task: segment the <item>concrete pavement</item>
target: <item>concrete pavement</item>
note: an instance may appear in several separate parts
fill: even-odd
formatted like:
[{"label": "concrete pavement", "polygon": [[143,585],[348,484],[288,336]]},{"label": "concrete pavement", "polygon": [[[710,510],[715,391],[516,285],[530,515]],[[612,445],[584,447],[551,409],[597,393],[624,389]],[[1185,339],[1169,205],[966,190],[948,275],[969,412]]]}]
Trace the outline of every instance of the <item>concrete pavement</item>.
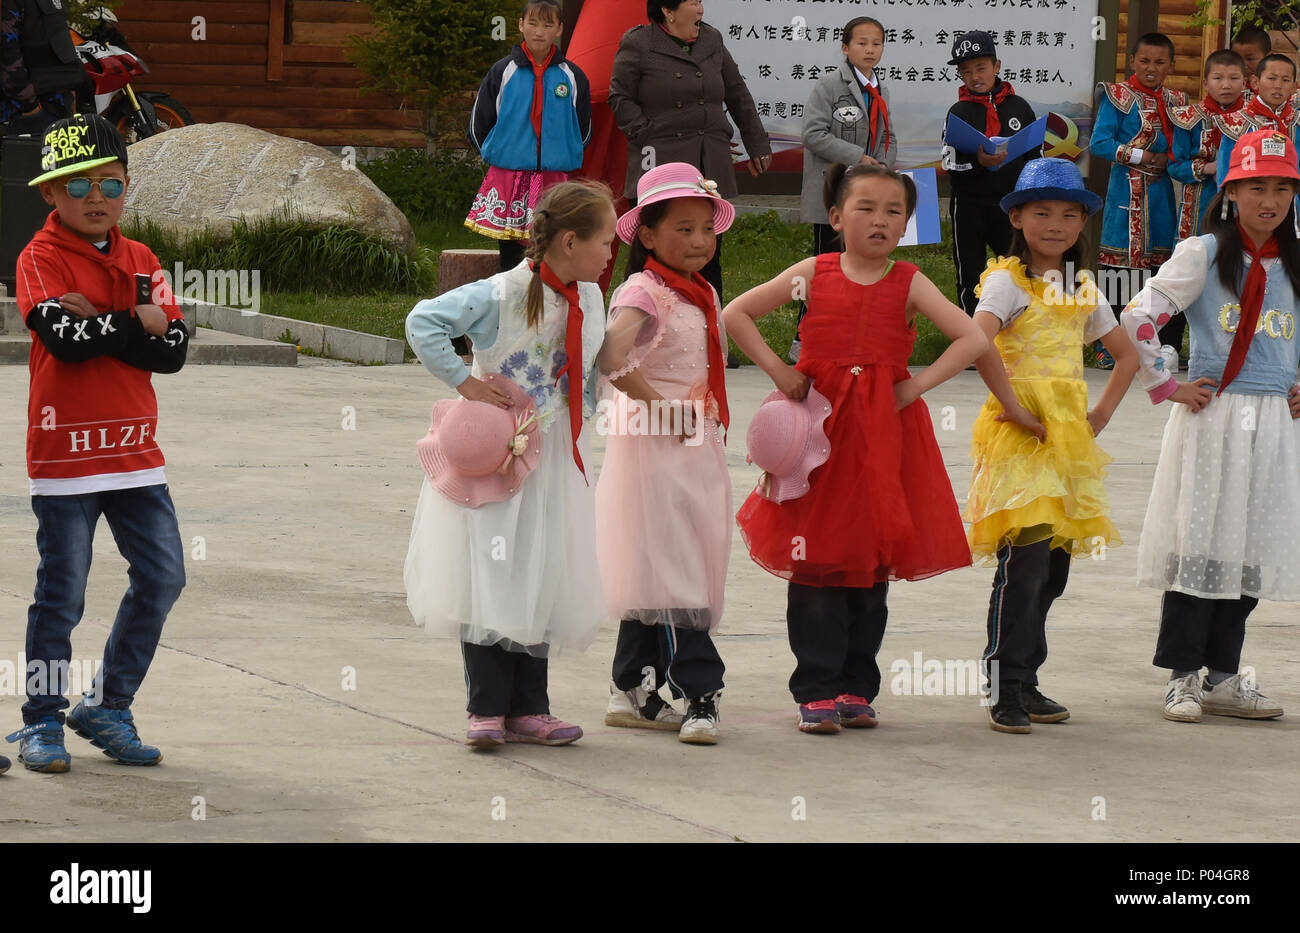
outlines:
[{"label": "concrete pavement", "polygon": [[[1293,840],[1299,837],[1300,659],[1297,605],[1263,602],[1251,618],[1243,663],[1256,666],[1263,690],[1288,708],[1290,718],[1264,723],[1209,717],[1200,725],[1171,724],[1160,718],[1165,676],[1151,666],[1160,594],[1135,588],[1133,561],[1165,414],[1133,388],[1101,440],[1114,459],[1107,488],[1125,546],[1074,566],[1069,588],[1053,609],[1043,690],[1071,707],[1071,720],[1020,736],[994,734],[974,696],[893,695],[891,663],[979,658],[992,569],[974,568],[891,588],[879,728],[827,737],[799,735],[786,684],[793,662],[784,633],[784,584],[753,566],[735,536],[720,650],[729,667],[719,746],[682,746],[673,736],[603,726],[614,626],[607,627],[587,654],[551,662],[552,711],[583,726],[587,735],[571,748],[512,746],[485,754],[464,748],[464,692],[458,647],[414,628],[404,604],[402,565],[421,473],[412,451],[436,398],[450,395],[417,364],[364,367],[303,359],[298,369],[195,367],[156,379],[161,404],[160,437],[187,550],[188,586],[167,624],[157,658],[134,707],[144,738],[166,753],[158,768],[119,767],[70,732],[71,773],[47,777],[16,767],[0,780],[0,833],[6,841],[323,840],[1132,840]],[[27,371],[3,366],[0,382],[0,588],[0,659],[18,659],[37,561],[23,460]],[[968,435],[985,391],[972,371],[926,395],[959,502],[969,480]],[[74,635],[74,658],[97,659],[125,584],[125,566],[102,523],[84,622]],[[728,372],[734,421],[728,453],[738,506],[757,477],[744,462],[745,426],[769,384],[755,367]],[[0,731],[19,727],[21,696],[0,695]],[[1100,393],[1106,374],[1089,372],[1091,395]]]}]

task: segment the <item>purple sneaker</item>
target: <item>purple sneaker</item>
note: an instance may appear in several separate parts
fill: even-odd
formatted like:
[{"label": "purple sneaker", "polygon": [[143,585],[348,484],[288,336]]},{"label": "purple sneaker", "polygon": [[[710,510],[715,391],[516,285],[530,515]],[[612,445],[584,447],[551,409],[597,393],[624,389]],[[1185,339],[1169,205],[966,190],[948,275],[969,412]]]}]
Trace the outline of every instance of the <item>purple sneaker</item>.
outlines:
[{"label": "purple sneaker", "polygon": [[505,716],[486,717],[468,713],[469,725],[467,732],[466,744],[475,747],[491,747],[505,744]]},{"label": "purple sneaker", "polygon": [[537,714],[506,718],[505,723],[505,741],[555,746],[569,744],[582,737],[583,733],[580,727],[563,721],[549,714]]},{"label": "purple sneaker", "polygon": [[840,717],[835,700],[827,699],[800,704],[799,709],[800,716],[798,724],[799,731],[808,733],[831,734],[840,732]]},{"label": "purple sneaker", "polygon": [[839,714],[840,724],[845,728],[870,728],[878,725],[877,715],[873,708],[865,698],[857,695],[841,694],[835,698],[836,707]]}]

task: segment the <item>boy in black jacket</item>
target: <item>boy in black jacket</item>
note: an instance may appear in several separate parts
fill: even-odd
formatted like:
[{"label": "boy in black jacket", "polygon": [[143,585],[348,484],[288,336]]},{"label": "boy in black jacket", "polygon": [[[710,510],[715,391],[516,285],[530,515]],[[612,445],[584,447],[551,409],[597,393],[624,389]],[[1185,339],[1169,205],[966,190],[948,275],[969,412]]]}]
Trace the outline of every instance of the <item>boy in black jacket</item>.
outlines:
[{"label": "boy in black jacket", "polygon": [[[975,289],[987,264],[987,247],[996,255],[1005,255],[1010,249],[1013,228],[999,204],[1001,198],[1012,191],[1024,163],[1041,156],[1041,146],[1009,162],[1000,154],[962,152],[946,144],[946,117],[941,166],[948,172],[951,184],[950,215],[952,223],[954,256],[960,306],[972,316],[977,303]],[[993,37],[985,31],[966,32],[953,42],[951,65],[956,65],[963,83],[958,100],[948,111],[988,136],[1011,136],[1037,119],[1028,103],[1015,94],[1011,85],[997,77],[1000,66]]]}]

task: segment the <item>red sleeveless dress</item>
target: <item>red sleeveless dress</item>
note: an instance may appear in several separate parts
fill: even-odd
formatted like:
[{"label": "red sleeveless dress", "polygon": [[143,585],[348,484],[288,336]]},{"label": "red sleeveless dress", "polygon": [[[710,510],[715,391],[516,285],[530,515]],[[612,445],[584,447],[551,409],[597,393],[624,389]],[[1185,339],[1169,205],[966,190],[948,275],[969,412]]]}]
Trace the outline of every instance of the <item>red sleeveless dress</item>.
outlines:
[{"label": "red sleeveless dress", "polygon": [[971,564],[970,552],[951,483],[937,445],[927,406],[922,399],[897,412],[893,385],[911,377],[906,367],[917,333],[906,321],[906,300],[916,266],[897,260],[879,282],[867,287],[852,282],[841,271],[839,254],[818,255],[806,315],[801,324],[802,351],[797,367],[833,405],[824,426],[832,447],[829,461],[811,473],[809,493],[779,505],[752,492],[737,514],[737,522],[754,561],[770,573],[797,583],[816,586],[870,587],[889,580],[917,580]]}]

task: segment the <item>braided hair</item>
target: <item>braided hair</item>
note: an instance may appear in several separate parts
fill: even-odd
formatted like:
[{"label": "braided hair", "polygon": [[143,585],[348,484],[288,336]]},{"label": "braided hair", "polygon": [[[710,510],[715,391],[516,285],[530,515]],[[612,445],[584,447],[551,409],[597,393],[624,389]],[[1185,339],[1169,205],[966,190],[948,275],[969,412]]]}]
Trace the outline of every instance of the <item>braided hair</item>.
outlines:
[{"label": "braided hair", "polygon": [[530,240],[526,255],[532,264],[533,274],[529,284],[526,300],[526,323],[529,328],[539,329],[544,309],[541,264],[551,245],[566,232],[573,231],[579,239],[587,240],[598,233],[609,212],[613,210],[613,197],[610,187],[602,182],[584,179],[559,183],[546,191],[535,209],[530,230]]}]

